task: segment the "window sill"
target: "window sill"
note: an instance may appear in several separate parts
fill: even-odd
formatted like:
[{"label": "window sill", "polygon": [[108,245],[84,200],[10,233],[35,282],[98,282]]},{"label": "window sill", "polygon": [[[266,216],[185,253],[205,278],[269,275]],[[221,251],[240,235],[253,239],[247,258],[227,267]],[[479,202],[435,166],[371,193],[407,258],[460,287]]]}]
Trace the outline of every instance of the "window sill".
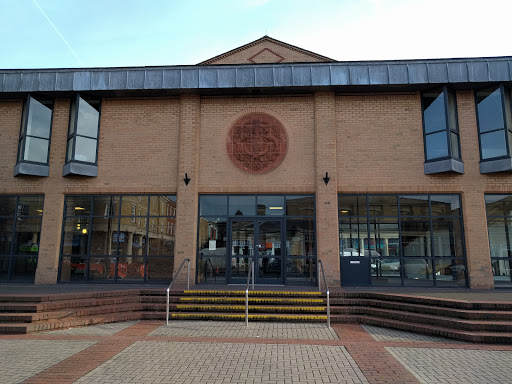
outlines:
[{"label": "window sill", "polygon": [[63,177],[71,175],[75,175],[93,177],[97,177],[98,170],[98,166],[94,164],[86,164],[72,161],[64,165],[63,170]]},{"label": "window sill", "polygon": [[14,168],[14,176],[28,175],[32,176],[49,177],[49,165],[43,164],[37,164],[21,162],[16,164]]},{"label": "window sill", "polygon": [[491,173],[503,172],[512,171],[512,158],[506,158],[504,159],[495,160],[480,162],[480,173],[484,174]]},{"label": "window sill", "polygon": [[451,172],[462,174],[464,174],[464,165],[462,161],[453,159],[446,159],[424,163],[424,172],[426,175],[433,174]]}]

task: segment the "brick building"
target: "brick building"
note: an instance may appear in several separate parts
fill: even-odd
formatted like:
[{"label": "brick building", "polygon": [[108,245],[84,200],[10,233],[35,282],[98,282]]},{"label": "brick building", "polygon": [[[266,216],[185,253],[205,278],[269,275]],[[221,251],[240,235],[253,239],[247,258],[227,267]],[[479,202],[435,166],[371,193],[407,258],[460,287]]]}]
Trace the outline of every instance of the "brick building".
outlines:
[{"label": "brick building", "polygon": [[196,284],[234,284],[244,282],[250,260],[255,262],[257,284],[315,285],[317,260],[322,260],[329,283],[336,286],[417,286],[486,288],[511,286],[511,241],[509,235],[512,202],[511,101],[512,61],[511,57],[363,62],[341,62],[265,37],[194,66],[20,70],[0,70],[0,282],[32,281],[36,284],[63,282],[169,282],[173,269],[189,257]]}]

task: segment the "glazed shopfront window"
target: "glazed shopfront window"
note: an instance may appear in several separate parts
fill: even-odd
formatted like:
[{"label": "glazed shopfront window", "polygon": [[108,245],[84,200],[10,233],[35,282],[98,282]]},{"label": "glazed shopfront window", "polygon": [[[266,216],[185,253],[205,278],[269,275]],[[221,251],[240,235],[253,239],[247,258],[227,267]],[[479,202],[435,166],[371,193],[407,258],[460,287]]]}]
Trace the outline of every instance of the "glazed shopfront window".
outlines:
[{"label": "glazed shopfront window", "polygon": [[37,195],[30,196],[0,196],[0,282],[33,282],[38,261],[42,216],[43,214],[43,196]]},{"label": "glazed shopfront window", "polygon": [[[66,197],[63,223],[60,282],[138,282],[169,281],[172,276],[174,260],[176,196],[172,195],[78,195]],[[139,216],[134,216],[135,211]]]},{"label": "glazed shopfront window", "polygon": [[505,195],[487,194],[485,198],[487,216],[491,264],[494,281],[496,287],[512,287],[512,195],[504,194]]},{"label": "glazed shopfront window", "polygon": [[355,263],[368,266],[367,270],[361,271],[361,281],[367,285],[402,286],[466,287],[466,263],[460,201],[460,196],[452,194],[444,195],[339,195],[340,258],[342,273],[341,279],[343,286],[344,267],[347,271],[351,266],[349,259]]}]

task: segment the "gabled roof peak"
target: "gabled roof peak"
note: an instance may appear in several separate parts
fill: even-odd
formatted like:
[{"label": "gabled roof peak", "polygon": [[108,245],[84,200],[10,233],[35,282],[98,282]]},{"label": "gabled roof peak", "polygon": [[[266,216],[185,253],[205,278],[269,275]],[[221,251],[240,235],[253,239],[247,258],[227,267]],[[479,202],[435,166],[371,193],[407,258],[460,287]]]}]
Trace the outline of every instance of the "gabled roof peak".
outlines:
[{"label": "gabled roof peak", "polygon": [[301,48],[281,41],[273,38],[267,35],[249,43],[219,55],[204,61],[197,65],[235,64],[250,64],[292,62],[334,62],[337,61],[329,58]]}]

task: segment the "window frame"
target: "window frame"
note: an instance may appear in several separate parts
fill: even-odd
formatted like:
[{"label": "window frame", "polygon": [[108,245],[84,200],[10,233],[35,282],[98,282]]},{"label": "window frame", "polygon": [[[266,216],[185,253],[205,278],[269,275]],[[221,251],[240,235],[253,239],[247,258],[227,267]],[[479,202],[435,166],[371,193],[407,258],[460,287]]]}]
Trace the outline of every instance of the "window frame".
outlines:
[{"label": "window frame", "polygon": [[[65,164],[74,163],[97,166],[98,162],[99,137],[100,133],[101,120],[102,100],[101,98],[95,99],[96,98],[84,97],[79,93],[71,100],[69,118],[66,146]],[[82,99],[90,105],[92,106],[90,100],[98,101],[98,122],[96,138],[79,134],[77,132],[80,99]],[[95,161],[93,162],[75,159],[76,149],[76,141],[77,137],[81,137],[94,140],[96,141],[95,156]],[[71,155],[69,153],[69,141],[72,140]],[[73,111],[73,102],[75,106]],[[70,129],[73,124],[73,130]]]},{"label": "window frame", "polygon": [[[21,120],[20,133],[18,143],[18,151],[16,164],[25,163],[47,166],[49,166],[50,151],[54,111],[54,100],[50,98],[46,99],[41,99],[30,94],[28,94],[23,102],[22,116]],[[49,134],[48,138],[27,134],[28,118],[29,112],[30,114],[31,99],[33,99],[44,105],[51,104],[51,113],[49,130]],[[38,139],[45,140],[48,142],[48,146],[46,162],[38,162],[24,159],[25,154],[26,138],[31,137]]]},{"label": "window frame", "polygon": [[[424,96],[426,92],[422,92],[421,97],[422,123],[423,131],[424,157],[425,163],[429,163],[453,159],[462,162],[462,156],[460,142],[460,135],[458,119],[457,100],[455,90],[450,89],[446,86],[443,86],[439,95],[442,93],[444,97],[444,110],[445,128],[426,133],[425,116],[425,107]],[[445,131],[445,138],[447,143],[448,155],[446,156],[429,159],[427,155],[427,136],[440,133]],[[453,105],[455,116],[456,117],[454,127],[451,126],[449,116],[450,116],[449,111],[450,107],[449,94],[453,94]],[[451,140],[451,135],[453,132],[457,137],[458,152],[459,156],[454,156]],[[439,90],[439,88],[435,88],[427,92],[434,92]]]},{"label": "window frame", "polygon": [[[478,103],[478,92],[479,92],[493,88],[495,86],[488,86],[474,90],[474,95],[475,109],[477,124],[478,141],[479,145],[480,162],[487,162],[511,158],[511,154],[509,138],[509,134],[512,135],[512,122],[507,118],[506,107],[507,99],[506,94],[508,91],[508,100],[509,108],[512,108],[512,101],[510,95],[511,89],[500,82],[495,89],[500,90],[501,110],[503,121],[503,128],[495,129],[489,131],[481,132],[481,128],[480,121]],[[487,158],[482,158],[482,141],[481,139],[482,135],[498,132],[502,131],[505,133],[505,142],[507,154],[502,156]]]}]

